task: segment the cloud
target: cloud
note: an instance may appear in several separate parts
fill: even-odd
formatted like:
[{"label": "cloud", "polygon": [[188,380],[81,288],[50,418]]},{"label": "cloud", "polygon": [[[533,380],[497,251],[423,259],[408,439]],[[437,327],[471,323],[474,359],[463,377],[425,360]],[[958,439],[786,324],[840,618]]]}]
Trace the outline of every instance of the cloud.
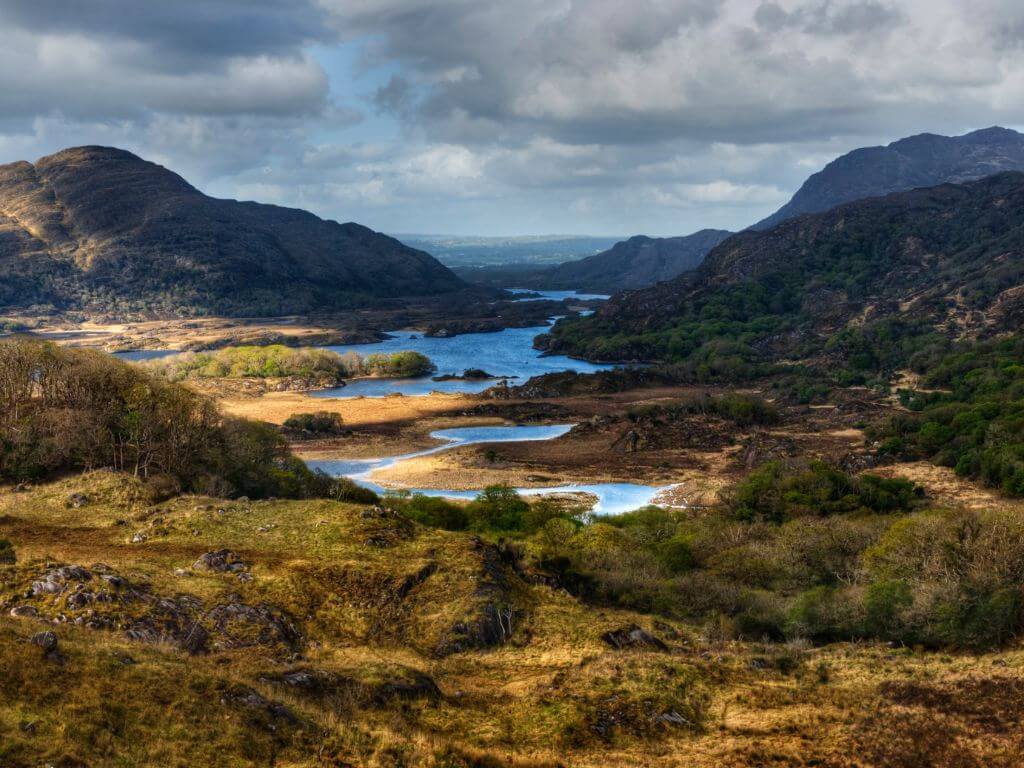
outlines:
[{"label": "cloud", "polygon": [[0,161],[30,158],[76,143],[115,143],[173,168],[210,193],[306,207],[331,218],[358,220],[389,231],[509,232],[552,231],[677,234],[708,226],[739,228],[770,213],[812,172],[839,153],[923,131],[956,133],[990,124],[1024,125],[1024,9],[1018,0],[337,0],[207,0],[196,2],[6,0],[0,4]]}]

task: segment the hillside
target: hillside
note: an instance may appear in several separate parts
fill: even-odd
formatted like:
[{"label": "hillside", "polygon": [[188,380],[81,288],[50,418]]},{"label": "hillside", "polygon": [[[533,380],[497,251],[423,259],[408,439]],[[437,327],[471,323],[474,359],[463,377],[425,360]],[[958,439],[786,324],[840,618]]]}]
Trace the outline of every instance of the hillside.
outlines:
[{"label": "hillside", "polygon": [[562,264],[546,272],[542,279],[548,289],[572,289],[611,293],[645,287],[673,278],[685,271],[694,269],[711,249],[732,233],[723,230],[705,229],[687,236],[664,238],[636,236],[616,244],[611,248],[580,260]]},{"label": "hillside", "polygon": [[[0,444],[0,764],[6,767],[252,765],[478,768],[826,766],[830,768],[1014,765],[1024,740],[1020,592],[1024,534],[1020,503],[981,494],[978,507],[953,506],[898,476],[852,475],[819,461],[750,465],[736,453],[727,491],[694,510],[646,509],[590,519],[567,500],[527,500],[497,485],[463,505],[437,498],[374,495],[301,469],[272,426],[228,421],[203,397],[100,354],[19,340],[0,343]],[[652,462],[680,450],[707,457],[710,436],[719,447],[786,434],[803,445],[840,411],[771,405],[750,395],[667,397],[664,388],[626,412],[601,396],[606,415],[581,422],[566,439],[623,456],[606,438],[627,425],[639,437],[631,454]],[[520,412],[544,413],[537,401],[512,404]]]},{"label": "hillside", "polygon": [[809,177],[789,202],[775,213],[754,225],[753,229],[766,230],[787,219],[804,214],[822,212],[846,202],[950,182],[961,183],[1005,171],[1024,171],[1024,135],[1012,130],[994,127],[954,137],[925,134],[908,137],[884,146],[857,149],[834,160],[821,171]]},{"label": "hillside", "polygon": [[1005,173],[962,185],[949,184],[845,204],[827,212],[786,221],[768,232],[743,232],[716,247],[697,270],[655,287],[618,296],[591,317],[563,320],[540,342],[552,349],[596,359],[673,360],[737,375],[750,362],[830,356],[844,364],[874,370],[899,361],[902,343],[931,334],[951,337],[1017,328],[1024,310],[1024,173]]},{"label": "hillside", "polygon": [[31,163],[18,162],[0,167],[0,308],[51,305],[56,308],[121,313],[271,315],[348,307],[367,297],[431,295],[463,289],[465,285],[433,257],[357,224],[326,221],[302,210],[207,197],[171,171],[119,149],[93,146],[68,149]]}]

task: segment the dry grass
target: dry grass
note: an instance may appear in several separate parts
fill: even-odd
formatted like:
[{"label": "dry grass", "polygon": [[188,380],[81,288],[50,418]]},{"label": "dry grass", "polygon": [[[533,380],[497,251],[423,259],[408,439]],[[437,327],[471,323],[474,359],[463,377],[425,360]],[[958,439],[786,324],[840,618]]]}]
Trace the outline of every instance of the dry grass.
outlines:
[{"label": "dry grass", "polygon": [[[927,654],[875,645],[840,645],[818,648],[705,641],[695,628],[654,626],[647,616],[586,606],[561,591],[523,581],[504,566],[503,598],[513,607],[511,639],[498,647],[437,655],[439,644],[454,623],[477,616],[489,592],[486,559],[468,536],[420,529],[347,505],[328,502],[239,502],[187,497],[157,503],[136,482],[106,472],[0,495],[0,536],[14,541],[20,564],[0,571],[0,765],[64,765],[513,766],[1011,766],[1024,735],[1017,715],[1024,704],[1024,653],[1016,649],[984,656]],[[48,659],[27,638],[46,627],[37,620],[7,617],[44,561],[86,564],[101,562],[165,595],[192,594],[208,606],[230,599],[275,605],[302,628],[302,648],[294,655],[258,645],[190,656],[175,647],[130,641],[119,632],[56,624],[63,664]],[[669,641],[670,653],[613,651],[601,639],[601,633],[636,621]],[[252,582],[241,582],[229,574],[197,574],[188,567],[199,554],[224,546],[251,564]],[[392,682],[414,680],[427,674],[441,694],[388,694]],[[313,671],[322,682],[312,691],[281,683],[282,675]],[[77,510],[66,505],[69,493],[84,492],[90,501]],[[148,535],[142,544],[128,543],[138,530]]]}]

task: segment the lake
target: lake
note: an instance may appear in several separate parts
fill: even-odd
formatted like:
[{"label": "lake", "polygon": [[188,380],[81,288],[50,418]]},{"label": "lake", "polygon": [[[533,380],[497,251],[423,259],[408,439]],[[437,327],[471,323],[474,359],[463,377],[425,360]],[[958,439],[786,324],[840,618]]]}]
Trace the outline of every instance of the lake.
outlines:
[{"label": "lake", "polygon": [[[532,376],[569,370],[586,373],[615,367],[607,364],[595,364],[560,355],[545,356],[533,347],[533,338],[547,330],[547,326],[525,328],[508,328],[498,332],[465,334],[446,338],[434,338],[407,331],[392,332],[393,337],[379,343],[326,347],[340,353],[355,352],[363,356],[379,352],[416,351],[426,355],[437,367],[436,375],[461,375],[466,369],[477,368],[499,377],[510,377],[512,383],[522,383]],[[409,396],[426,395],[433,391],[444,392],[478,393],[495,385],[495,380],[461,380],[435,381],[429,376],[416,379],[357,379],[342,387],[312,392],[313,396],[330,398],[381,397],[397,393]]]}]

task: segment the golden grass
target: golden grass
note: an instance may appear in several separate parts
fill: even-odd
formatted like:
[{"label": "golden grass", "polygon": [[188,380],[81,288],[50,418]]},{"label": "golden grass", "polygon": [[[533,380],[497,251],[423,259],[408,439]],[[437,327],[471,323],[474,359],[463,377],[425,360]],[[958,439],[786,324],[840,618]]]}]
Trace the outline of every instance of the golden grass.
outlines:
[{"label": "golden grass", "polygon": [[[135,765],[584,766],[1012,766],[1024,739],[1018,712],[1024,705],[1024,652],[1017,648],[985,655],[927,653],[875,644],[841,644],[820,648],[707,640],[697,627],[676,624],[672,631],[632,612],[588,606],[559,590],[528,583],[508,571],[505,598],[514,606],[512,637],[505,645],[438,656],[435,649],[453,623],[474,617],[485,599],[487,579],[478,546],[467,535],[426,530],[349,505],[322,501],[232,501],[187,496],[158,502],[130,478],[100,471],[19,492],[0,491],[0,536],[13,540],[20,563],[0,569],[0,765]],[[122,633],[61,624],[49,625],[58,634],[63,664],[48,659],[28,639],[48,625],[7,615],[44,562],[106,564],[162,595],[193,594],[207,606],[227,600],[273,604],[291,616],[302,631],[303,647],[293,655],[258,646],[191,656],[171,646],[129,641]],[[669,641],[671,653],[613,651],[600,639],[603,632],[634,622]],[[251,565],[252,581],[189,569],[199,553],[228,547]],[[380,685],[417,674],[431,676],[442,697],[379,698]],[[322,675],[336,687],[316,694],[280,683],[282,674],[306,670]],[[66,498],[77,491],[90,498],[82,508],[69,508]],[[691,723],[667,724],[655,718],[670,711]],[[143,543],[129,543],[134,532],[147,533]]]}]

